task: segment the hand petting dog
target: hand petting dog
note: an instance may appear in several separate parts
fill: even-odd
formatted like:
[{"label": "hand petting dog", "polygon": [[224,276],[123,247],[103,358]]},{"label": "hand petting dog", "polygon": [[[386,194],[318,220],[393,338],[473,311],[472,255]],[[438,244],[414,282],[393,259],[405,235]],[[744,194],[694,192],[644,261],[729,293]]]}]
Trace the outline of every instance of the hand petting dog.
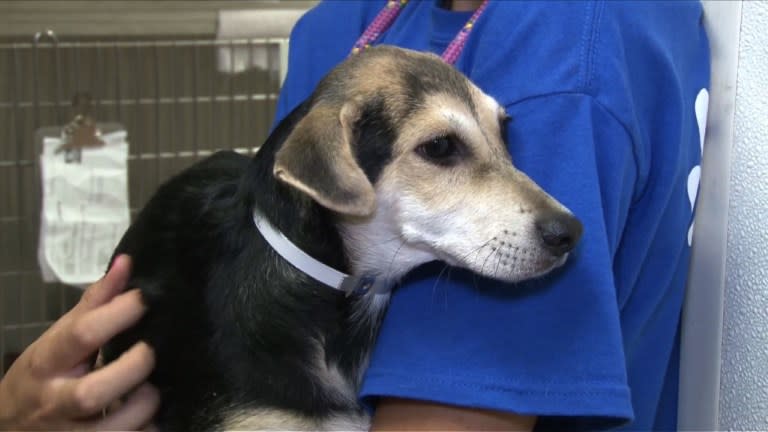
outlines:
[{"label": "hand petting dog", "polygon": [[[100,369],[92,370],[92,361],[100,346],[115,335],[136,323],[145,312],[138,289],[123,292],[131,271],[131,259],[127,256],[120,256],[115,261],[108,273],[99,281],[90,286],[76,306],[61,318],[18,358],[0,383],[0,430],[138,430],[147,427],[160,404],[157,390],[146,382],[155,362],[153,350],[143,342],[136,344],[117,360]],[[113,407],[108,414],[104,414],[109,407]]]}]

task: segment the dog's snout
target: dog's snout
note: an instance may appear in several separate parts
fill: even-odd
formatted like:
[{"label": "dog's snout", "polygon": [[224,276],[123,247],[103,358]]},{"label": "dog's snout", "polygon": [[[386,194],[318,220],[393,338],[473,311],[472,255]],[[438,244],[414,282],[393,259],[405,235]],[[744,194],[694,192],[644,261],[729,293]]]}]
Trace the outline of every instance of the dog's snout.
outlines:
[{"label": "dog's snout", "polygon": [[537,230],[546,249],[556,256],[561,256],[572,250],[580,239],[583,229],[581,222],[571,214],[558,212],[545,215],[539,218],[536,224]]}]

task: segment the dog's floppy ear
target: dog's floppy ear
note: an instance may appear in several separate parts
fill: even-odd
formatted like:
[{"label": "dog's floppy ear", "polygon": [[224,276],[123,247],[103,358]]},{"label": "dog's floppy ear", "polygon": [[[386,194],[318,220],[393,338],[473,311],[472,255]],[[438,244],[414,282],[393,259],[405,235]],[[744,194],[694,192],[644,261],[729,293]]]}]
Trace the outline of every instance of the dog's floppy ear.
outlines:
[{"label": "dog's floppy ear", "polygon": [[360,113],[357,102],[347,102],[341,109],[337,107],[318,105],[312,108],[302,120],[300,120],[277,153],[273,173],[280,180],[304,192],[325,207],[340,213],[357,216],[366,216],[371,214],[375,207],[375,193],[372,185],[355,159],[352,151],[353,125]]}]

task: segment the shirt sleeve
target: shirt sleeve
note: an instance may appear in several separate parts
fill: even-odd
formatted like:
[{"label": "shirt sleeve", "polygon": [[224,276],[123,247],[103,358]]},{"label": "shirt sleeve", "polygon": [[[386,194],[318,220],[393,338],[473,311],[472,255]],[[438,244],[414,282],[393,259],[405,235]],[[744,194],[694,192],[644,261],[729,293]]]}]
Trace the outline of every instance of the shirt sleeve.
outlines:
[{"label": "shirt sleeve", "polygon": [[547,276],[527,283],[511,284],[483,279],[458,269],[447,269],[441,264],[431,264],[414,271],[394,293],[364,380],[361,397],[368,406],[374,406],[378,397],[399,397],[540,416],[538,427],[599,428],[622,424],[633,418],[613,272],[613,258],[631,202],[637,174],[631,139],[620,122],[590,96],[573,92],[528,98],[506,108],[513,119],[508,126],[508,143],[514,164],[570,209],[584,224],[584,236],[566,264]]}]

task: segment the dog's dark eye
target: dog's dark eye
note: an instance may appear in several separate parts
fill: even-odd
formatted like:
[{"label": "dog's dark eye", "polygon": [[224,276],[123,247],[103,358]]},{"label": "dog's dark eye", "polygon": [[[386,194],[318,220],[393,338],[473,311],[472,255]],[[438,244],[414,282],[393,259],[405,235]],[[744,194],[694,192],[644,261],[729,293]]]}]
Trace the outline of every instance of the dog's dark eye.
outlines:
[{"label": "dog's dark eye", "polygon": [[418,154],[425,159],[443,165],[450,165],[457,161],[457,159],[460,154],[460,149],[455,138],[448,136],[442,136],[419,145],[416,149],[417,154]]}]

